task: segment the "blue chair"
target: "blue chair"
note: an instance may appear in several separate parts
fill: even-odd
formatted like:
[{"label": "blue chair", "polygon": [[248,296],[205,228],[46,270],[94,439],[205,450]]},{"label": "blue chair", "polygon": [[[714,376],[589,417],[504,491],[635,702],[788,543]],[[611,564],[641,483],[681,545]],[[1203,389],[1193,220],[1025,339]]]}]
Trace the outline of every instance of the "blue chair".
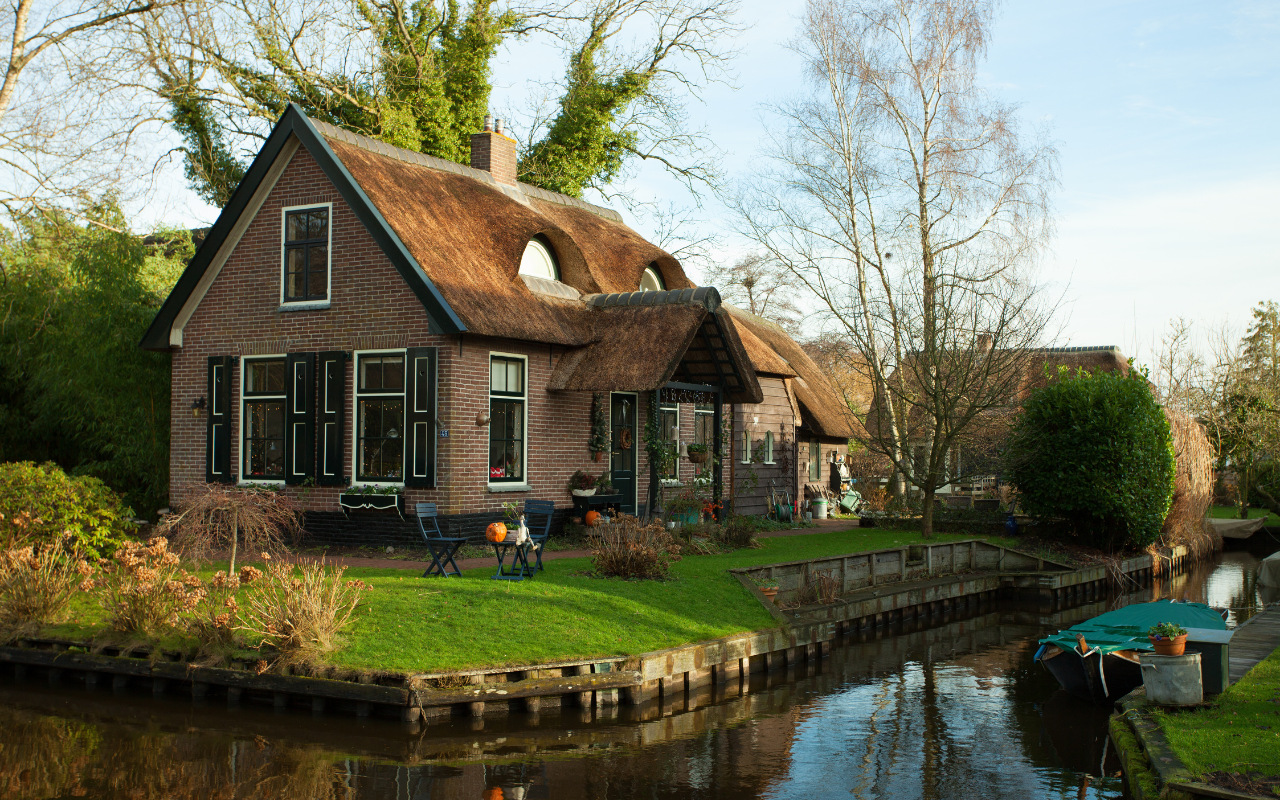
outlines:
[{"label": "blue chair", "polygon": [[543,570],[542,555],[543,549],[550,536],[551,523],[555,512],[555,506],[553,501],[541,500],[525,500],[523,510],[526,524],[536,557],[535,570]]},{"label": "blue chair", "polygon": [[423,540],[431,554],[433,564],[424,572],[423,577],[434,575],[460,577],[461,573],[454,559],[454,555],[467,541],[467,537],[445,537],[439,527],[436,503],[416,503],[416,522]]}]

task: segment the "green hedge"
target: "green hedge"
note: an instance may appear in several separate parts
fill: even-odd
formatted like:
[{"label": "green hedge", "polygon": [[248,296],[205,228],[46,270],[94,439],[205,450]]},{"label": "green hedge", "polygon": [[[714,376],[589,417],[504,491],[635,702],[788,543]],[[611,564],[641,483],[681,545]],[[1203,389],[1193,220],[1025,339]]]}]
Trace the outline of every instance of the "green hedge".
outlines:
[{"label": "green hedge", "polygon": [[110,555],[133,531],[132,513],[119,496],[98,479],[90,476],[69,476],[53,463],[13,462],[0,464],[0,547],[7,547],[16,543],[58,541],[64,534],[72,536],[88,557],[103,557]]},{"label": "green hedge", "polygon": [[1005,455],[1007,473],[1019,489],[1023,510],[1037,517],[1066,519],[1079,543],[1108,550],[1145,547],[1157,539],[1174,495],[1175,459],[1170,428],[1142,373],[1070,373],[1064,367],[1049,385],[1034,392],[1025,403]]}]

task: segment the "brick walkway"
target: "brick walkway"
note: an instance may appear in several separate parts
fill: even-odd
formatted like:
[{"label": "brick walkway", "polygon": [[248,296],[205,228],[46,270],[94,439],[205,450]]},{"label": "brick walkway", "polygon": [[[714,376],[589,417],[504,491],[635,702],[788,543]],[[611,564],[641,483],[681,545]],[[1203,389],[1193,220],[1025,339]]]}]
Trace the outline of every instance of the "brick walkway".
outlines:
[{"label": "brick walkway", "polygon": [[[351,556],[326,556],[326,562],[353,568],[401,569],[422,572],[430,565],[430,561],[386,558],[371,558]],[[760,538],[784,537],[824,533],[856,527],[857,523],[851,520],[829,520],[814,521],[814,527],[761,533]],[[543,558],[544,562],[562,559],[587,557],[591,554],[588,550],[577,549],[562,551],[544,551]],[[495,567],[496,562],[493,556],[474,558],[460,559],[456,562],[461,570],[483,567]]]}]

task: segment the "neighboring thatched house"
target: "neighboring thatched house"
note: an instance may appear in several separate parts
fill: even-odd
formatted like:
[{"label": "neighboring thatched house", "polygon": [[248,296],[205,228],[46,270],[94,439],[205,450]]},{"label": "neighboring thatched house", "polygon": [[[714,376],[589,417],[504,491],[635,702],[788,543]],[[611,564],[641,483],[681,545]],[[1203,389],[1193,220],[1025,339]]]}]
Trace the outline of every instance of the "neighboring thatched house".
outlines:
[{"label": "neighboring thatched house", "polygon": [[[626,511],[643,512],[652,499],[644,424],[656,399],[663,405],[663,432],[715,447],[721,434],[735,435],[735,426],[720,424],[732,405],[765,401],[759,370],[792,380],[801,437],[832,434],[827,408],[840,403],[791,356],[769,351],[796,346],[789,339],[743,342],[748,325],[721,303],[715,288],[695,288],[676,259],[626,227],[616,212],[516,182],[516,144],[498,128],[473,135],[471,168],[400,149],[315,121],[292,105],[275,128],[149,329],[142,346],[172,352],[171,501],[179,507],[206,483],[275,483],[307,509],[306,528],[314,536],[370,543],[374,527],[400,538],[406,529],[393,512],[344,516],[354,492],[402,492],[404,506],[435,501],[450,526],[473,533],[501,514],[502,503],[537,497],[569,508],[568,478],[574,471],[609,472]],[[681,462],[667,478],[678,483],[705,469],[721,487],[724,458],[700,467]],[[592,453],[593,433],[603,434],[603,451]],[[606,430],[592,431],[594,405]]]}]

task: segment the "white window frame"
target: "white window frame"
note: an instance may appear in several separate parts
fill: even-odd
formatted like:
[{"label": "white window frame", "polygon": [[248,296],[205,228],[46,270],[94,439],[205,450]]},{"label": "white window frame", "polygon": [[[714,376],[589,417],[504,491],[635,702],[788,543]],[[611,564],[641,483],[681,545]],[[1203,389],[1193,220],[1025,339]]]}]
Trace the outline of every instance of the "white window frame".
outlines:
[{"label": "white window frame", "polygon": [[[322,202],[282,207],[281,211],[280,224],[278,270],[280,281],[278,297],[280,308],[287,308],[292,310],[329,308],[332,299],[333,227],[334,223],[333,202]],[[327,208],[328,214],[327,236],[329,241],[326,248],[327,260],[326,272],[327,282],[325,300],[310,299],[285,302],[287,216],[291,212]]]},{"label": "white window frame", "polygon": [[675,411],[675,425],[676,433],[673,441],[676,449],[676,456],[674,460],[674,476],[659,476],[662,486],[676,486],[681,485],[680,476],[680,464],[681,460],[678,454],[679,449],[681,421],[680,402],[664,403],[659,398],[658,402],[659,418],[663,412]]},{"label": "white window frame", "polygon": [[[239,413],[237,443],[239,467],[238,482],[239,486],[264,484],[285,485],[285,478],[257,478],[248,476],[245,462],[247,454],[244,444],[245,408],[245,368],[247,363],[260,361],[281,360],[285,366],[285,387],[279,396],[283,405],[287,403],[287,389],[290,378],[287,372],[288,366],[288,354],[244,356],[239,358],[239,384],[238,388],[239,402],[238,409]],[[288,408],[285,407],[285,439],[288,439]],[[249,398],[255,400],[264,398]],[[287,473],[288,463],[285,467]]]},{"label": "white window frame", "polygon": [[[404,486],[407,459],[406,454],[408,440],[405,434],[408,404],[407,389],[409,365],[406,348],[389,348],[354,351],[352,361],[353,369],[350,419],[351,423],[351,441],[352,447],[351,478],[353,487],[376,486]],[[359,400],[361,396],[374,396],[395,397],[396,393],[386,392],[370,392],[362,393],[359,388],[360,382],[360,357],[365,356],[390,355],[400,354],[404,357],[405,373],[400,394],[403,399],[402,407],[401,438],[407,443],[402,449],[402,457],[401,480],[394,481],[360,480],[359,475],[359,433],[360,429],[359,408]]]},{"label": "white window frame", "polygon": [[775,464],[774,455],[774,435],[772,429],[765,432],[764,441],[763,463],[769,465]]},{"label": "white window frame", "polygon": [[751,432],[749,426],[744,426],[742,433],[744,434],[740,443],[742,449],[741,464],[750,464],[752,460],[752,456],[751,449],[752,445]]},{"label": "white window frame", "polygon": [[[530,378],[527,355],[495,351],[490,351],[486,364],[485,380],[487,385],[485,413],[491,418],[486,428],[484,468],[487,488],[497,491],[505,490],[518,491],[531,485],[528,472],[530,415],[531,405],[530,394]],[[522,439],[522,478],[516,481],[504,480],[495,482],[490,479],[490,446],[492,430],[492,403],[493,399],[506,400],[517,399],[510,395],[492,395],[492,362],[495,357],[521,360],[524,364],[524,384],[523,399],[524,405]]]}]

